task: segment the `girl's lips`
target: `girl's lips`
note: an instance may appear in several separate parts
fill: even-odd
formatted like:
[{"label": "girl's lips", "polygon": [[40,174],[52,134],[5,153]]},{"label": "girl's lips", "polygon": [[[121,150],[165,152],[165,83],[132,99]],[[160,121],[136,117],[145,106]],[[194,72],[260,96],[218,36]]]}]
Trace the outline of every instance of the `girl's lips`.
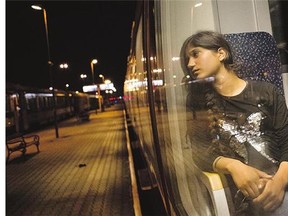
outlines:
[{"label": "girl's lips", "polygon": [[196,69],[191,72],[195,75],[197,75],[197,72],[200,70],[198,69]]}]

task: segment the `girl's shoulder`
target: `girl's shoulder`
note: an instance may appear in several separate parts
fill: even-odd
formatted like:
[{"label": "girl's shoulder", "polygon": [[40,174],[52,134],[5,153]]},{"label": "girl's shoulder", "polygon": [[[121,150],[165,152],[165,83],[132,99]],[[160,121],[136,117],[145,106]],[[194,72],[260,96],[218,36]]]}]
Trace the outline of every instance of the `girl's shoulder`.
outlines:
[{"label": "girl's shoulder", "polygon": [[277,97],[274,96],[279,95],[280,95],[275,85],[272,83],[267,82],[263,81],[257,81],[251,80],[249,81],[248,82],[248,88],[246,88],[246,90],[245,95],[252,100],[254,100],[256,104],[265,104],[268,106],[270,106],[274,104],[275,100]]},{"label": "girl's shoulder", "polygon": [[259,91],[264,93],[265,92],[271,92],[275,91],[276,88],[275,88],[274,84],[264,81],[248,80],[248,85],[249,89],[251,89],[253,91]]}]

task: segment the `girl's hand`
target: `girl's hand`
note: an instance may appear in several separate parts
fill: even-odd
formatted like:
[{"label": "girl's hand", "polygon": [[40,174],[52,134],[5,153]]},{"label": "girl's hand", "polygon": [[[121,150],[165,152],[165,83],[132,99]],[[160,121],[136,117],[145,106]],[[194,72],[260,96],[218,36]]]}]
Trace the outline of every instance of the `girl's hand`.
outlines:
[{"label": "girl's hand", "polygon": [[288,163],[287,161],[283,161],[280,165],[278,170],[274,176],[273,179],[271,179],[267,182],[265,187],[262,193],[258,197],[253,200],[253,202],[257,207],[261,208],[265,211],[273,211],[278,208],[281,204],[284,198],[286,189],[288,184]]},{"label": "girl's hand", "polygon": [[244,195],[244,196],[249,197],[253,199],[259,196],[262,190],[263,190],[263,185],[261,188],[261,183],[260,179],[264,179],[266,178],[268,179],[273,177],[269,175],[268,174],[257,169],[247,165],[238,160],[230,158],[219,156],[214,162],[213,166],[215,171],[226,173],[231,175],[237,187]]},{"label": "girl's hand", "polygon": [[237,161],[228,165],[227,168],[239,190],[245,195],[243,196],[249,197],[253,199],[259,196],[263,189],[265,185],[262,179],[270,178],[273,177],[255,168],[249,166],[239,161]]},{"label": "girl's hand", "polygon": [[284,198],[285,192],[285,188],[283,188],[283,184],[281,184],[281,182],[272,179],[267,182],[265,187],[263,191],[258,197],[253,200],[253,203],[257,206],[261,208],[265,211],[273,211],[278,208],[281,204]]}]

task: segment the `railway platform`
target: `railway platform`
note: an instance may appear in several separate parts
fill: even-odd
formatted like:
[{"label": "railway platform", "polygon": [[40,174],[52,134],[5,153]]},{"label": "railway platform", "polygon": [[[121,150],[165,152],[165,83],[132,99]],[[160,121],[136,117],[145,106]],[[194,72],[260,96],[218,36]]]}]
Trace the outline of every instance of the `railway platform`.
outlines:
[{"label": "railway platform", "polygon": [[55,132],[54,127],[34,132],[40,136],[40,152],[38,153],[36,147],[32,146],[27,149],[26,155],[22,156],[20,152],[16,152],[11,155],[9,160],[6,164],[6,216],[39,215],[59,215],[63,216],[82,215],[109,215],[123,215],[127,216],[132,215],[137,215],[133,207],[135,203],[133,196],[130,174],[128,153],[126,141],[124,118],[122,106],[119,104],[105,110],[105,112],[91,113],[90,120],[81,122],[74,118],[59,123],[59,138],[55,138]]}]

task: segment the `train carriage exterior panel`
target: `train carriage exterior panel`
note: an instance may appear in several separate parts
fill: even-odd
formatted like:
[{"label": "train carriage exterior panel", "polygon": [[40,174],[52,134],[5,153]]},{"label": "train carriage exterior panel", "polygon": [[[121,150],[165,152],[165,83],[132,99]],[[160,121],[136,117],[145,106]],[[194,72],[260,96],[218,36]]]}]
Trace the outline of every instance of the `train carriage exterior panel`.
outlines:
[{"label": "train carriage exterior panel", "polygon": [[[26,87],[14,84],[8,83],[6,87],[6,136],[10,136],[14,134],[25,133],[40,126],[43,126],[54,123],[53,96],[51,91],[43,89],[39,89]],[[90,99],[91,95],[86,94],[82,93],[71,92],[56,90],[55,92],[57,120],[60,121],[76,115],[80,112],[83,113],[95,109],[95,107],[90,106]]]}]

